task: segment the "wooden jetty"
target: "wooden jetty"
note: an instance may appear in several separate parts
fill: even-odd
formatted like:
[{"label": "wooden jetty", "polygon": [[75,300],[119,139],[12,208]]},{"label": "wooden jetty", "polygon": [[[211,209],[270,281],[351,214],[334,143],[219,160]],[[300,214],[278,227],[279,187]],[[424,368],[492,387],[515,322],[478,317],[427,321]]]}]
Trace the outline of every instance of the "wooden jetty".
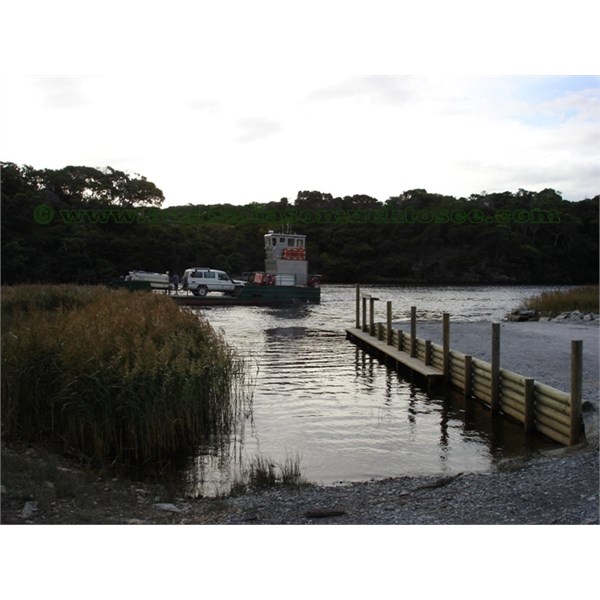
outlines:
[{"label": "wooden jetty", "polygon": [[[572,445],[578,443],[581,429],[582,377],[582,340],[571,341],[571,391],[567,393],[500,367],[500,323],[491,323],[491,363],[450,349],[450,314],[443,313],[443,340],[441,345],[417,337],[416,307],[411,307],[410,333],[392,328],[392,302],[387,302],[386,323],[374,321],[374,303],[379,299],[362,292],[357,284],[356,291],[356,327],[346,329],[347,337],[370,352],[381,355],[386,360],[425,380],[428,390],[439,384],[463,391],[465,399],[476,399],[489,406],[492,413],[503,414],[523,424],[526,434],[536,431],[561,444]],[[367,301],[369,307],[367,320]]]}]

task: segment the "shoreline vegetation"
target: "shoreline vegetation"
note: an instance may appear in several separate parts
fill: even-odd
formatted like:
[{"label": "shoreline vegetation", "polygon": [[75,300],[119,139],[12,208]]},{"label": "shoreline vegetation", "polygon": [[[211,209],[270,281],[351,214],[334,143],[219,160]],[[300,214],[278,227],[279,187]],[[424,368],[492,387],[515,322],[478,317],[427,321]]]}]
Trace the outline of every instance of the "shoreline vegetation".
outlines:
[{"label": "shoreline vegetation", "polygon": [[600,196],[571,202],[554,189],[484,192],[458,197],[415,188],[381,200],[361,193],[337,198],[328,192],[300,190],[295,197],[243,205],[193,203],[163,208],[164,193],[151,182],[108,167],[101,169],[73,165],[58,169],[40,169],[2,161],[2,283],[107,283],[134,270],[180,273],[198,263],[226,271],[233,276],[264,269],[264,233],[290,228],[307,236],[307,253],[311,272],[321,274],[323,283],[406,284],[424,285],[489,284],[581,285],[598,283],[599,264],[598,223]]},{"label": "shoreline vegetation", "polygon": [[598,314],[600,311],[599,286],[588,285],[590,286],[580,286],[566,290],[562,290],[544,291],[537,295],[528,298],[523,302],[522,309],[531,310],[544,317],[555,317],[562,313],[574,311],[578,311],[582,313],[591,313]]},{"label": "shoreline vegetation", "polygon": [[162,468],[193,456],[201,444],[225,442],[243,405],[244,365],[235,352],[204,318],[180,308],[164,296],[107,289],[99,286],[51,285],[2,287],[2,441],[48,445],[64,454],[78,457],[92,463],[127,468]]},{"label": "shoreline vegetation", "polygon": [[287,456],[284,462],[276,463],[268,457],[257,455],[251,459],[247,465],[232,483],[228,496],[239,496],[251,492],[278,487],[284,487],[290,489],[296,489],[312,485],[301,473],[300,456]]}]

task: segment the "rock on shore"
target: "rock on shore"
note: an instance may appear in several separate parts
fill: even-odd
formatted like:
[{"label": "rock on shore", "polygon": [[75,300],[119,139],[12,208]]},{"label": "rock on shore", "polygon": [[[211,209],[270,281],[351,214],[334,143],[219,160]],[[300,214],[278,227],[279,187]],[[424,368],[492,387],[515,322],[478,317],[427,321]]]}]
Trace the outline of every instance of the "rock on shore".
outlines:
[{"label": "rock on shore", "polygon": [[562,323],[587,323],[596,325],[600,325],[600,315],[595,313],[584,313],[578,310],[564,312],[554,317],[543,316],[531,309],[519,309],[514,311],[506,317],[506,321],[514,321],[518,322],[531,321],[536,321]]}]

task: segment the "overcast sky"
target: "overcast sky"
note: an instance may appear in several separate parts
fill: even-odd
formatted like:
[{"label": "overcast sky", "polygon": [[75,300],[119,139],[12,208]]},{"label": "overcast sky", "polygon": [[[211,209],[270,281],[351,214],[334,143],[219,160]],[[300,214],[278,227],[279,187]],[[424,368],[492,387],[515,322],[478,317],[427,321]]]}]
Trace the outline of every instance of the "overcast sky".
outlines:
[{"label": "overcast sky", "polygon": [[382,200],[413,188],[460,196],[487,191],[554,188],[573,201],[598,194],[598,77],[368,76],[341,77],[271,76],[199,77],[192,74],[173,76],[18,77],[11,81],[11,92],[3,101],[10,116],[2,126],[2,159],[38,167],[59,168],[68,165],[106,166],[142,174],[164,191],[167,205],[265,202],[294,197],[299,190],[318,190],[340,196],[364,193]]}]

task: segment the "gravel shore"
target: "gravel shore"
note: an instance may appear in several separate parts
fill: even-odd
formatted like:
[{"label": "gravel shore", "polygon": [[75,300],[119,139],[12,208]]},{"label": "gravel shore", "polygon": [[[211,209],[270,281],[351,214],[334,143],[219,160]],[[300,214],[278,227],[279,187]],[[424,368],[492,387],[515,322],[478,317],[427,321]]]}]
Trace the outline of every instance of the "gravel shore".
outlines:
[{"label": "gravel shore", "polygon": [[504,464],[499,471],[488,474],[465,474],[452,477],[412,477],[326,488],[308,488],[300,490],[274,490],[227,500],[222,522],[228,523],[281,524],[388,524],[598,524],[599,515],[598,452],[589,450],[559,451],[558,455],[546,456],[525,463],[513,462]]},{"label": "gravel shore", "polygon": [[450,477],[407,477],[330,487],[308,486],[293,489],[277,486],[235,497],[190,499],[179,497],[162,486],[143,484],[84,469],[63,458],[51,457],[37,449],[3,448],[2,523],[7,524],[251,524],[383,524],[599,524],[599,470],[597,449],[580,446],[555,450],[528,460],[513,460],[502,463],[491,473],[466,473]]}]

